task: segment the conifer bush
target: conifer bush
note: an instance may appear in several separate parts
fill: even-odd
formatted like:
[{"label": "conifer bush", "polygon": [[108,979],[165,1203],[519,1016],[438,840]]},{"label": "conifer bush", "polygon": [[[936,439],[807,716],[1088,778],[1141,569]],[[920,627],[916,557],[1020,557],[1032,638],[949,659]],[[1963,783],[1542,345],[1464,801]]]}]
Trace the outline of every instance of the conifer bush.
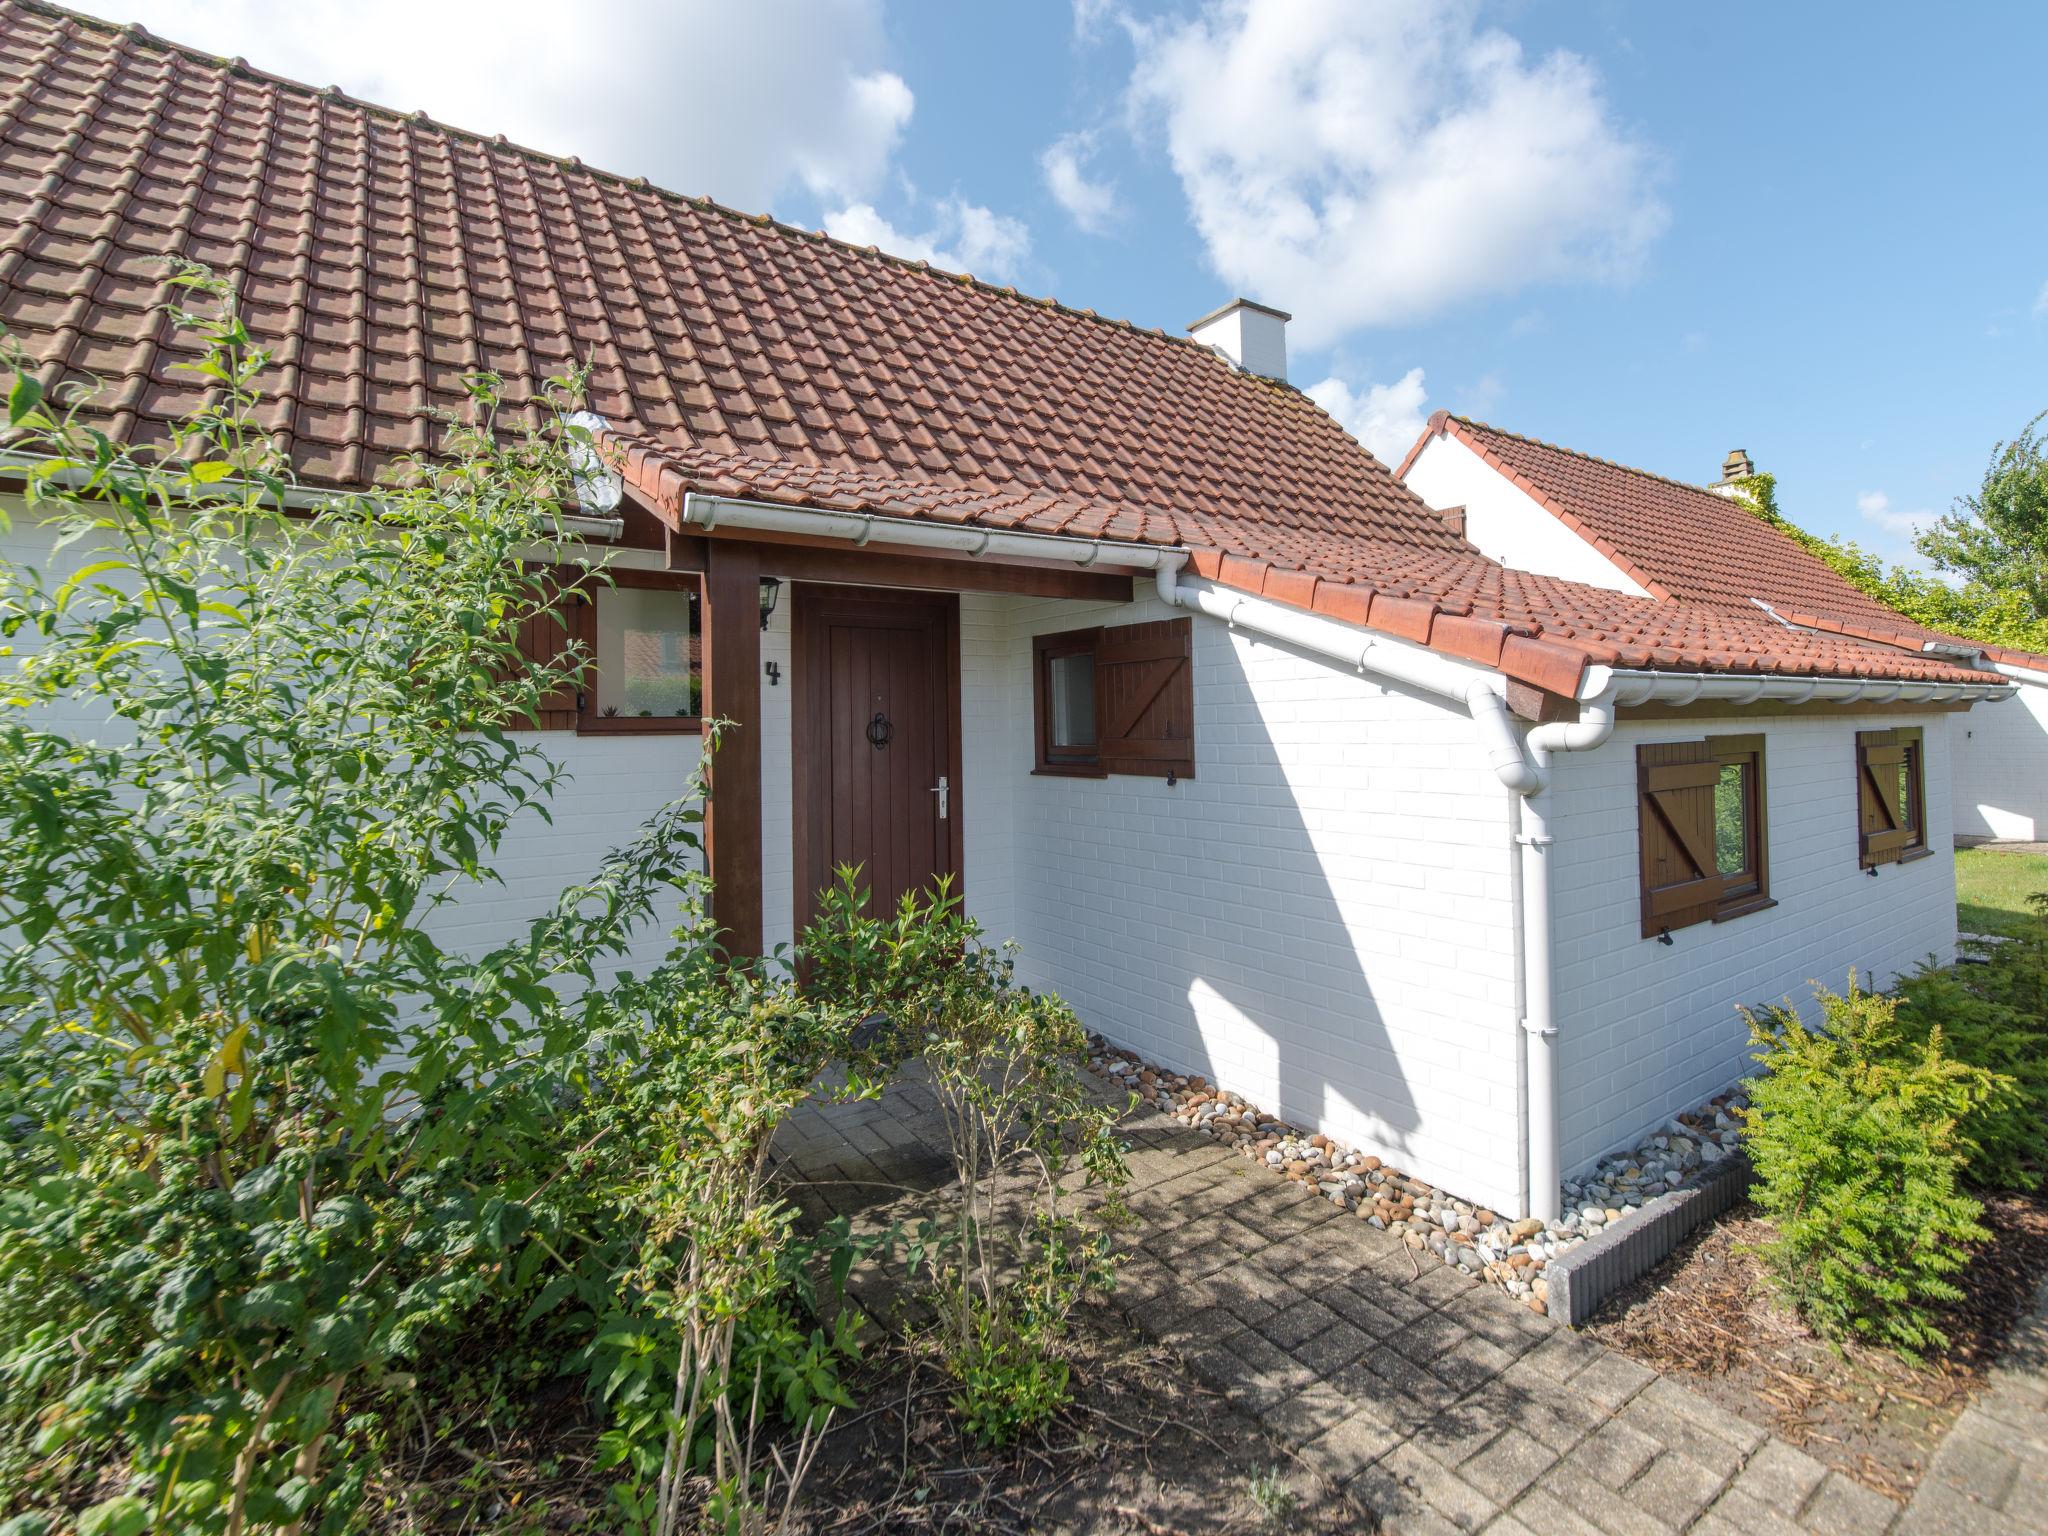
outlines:
[{"label": "conifer bush", "polygon": [[1760,1072],[1750,1081],[1745,1144],[1757,1177],[1752,1197],[1777,1228],[1765,1254],[1785,1294],[1817,1331],[1881,1343],[1911,1357],[1946,1343],[1934,1309],[1962,1298],[1954,1277],[1968,1264],[1973,1245],[1988,1239],[1980,1204],[1962,1189],[1974,1144],[1963,1127],[1988,1111],[2005,1112],[2017,1096],[2011,1078],[1956,1058],[1937,1023],[1921,1030],[1901,1025],[1899,999],[1860,990],[1853,975],[1844,995],[1817,988],[1825,1026],[1810,1030],[1789,1006],[1746,1011]]},{"label": "conifer bush", "polygon": [[2024,933],[2002,942],[1979,945],[1978,962],[1943,968],[1929,966],[1898,984],[1899,1024],[1911,1040],[1925,1041],[1938,1029],[1950,1055],[2010,1080],[2012,1090],[1993,1094],[1963,1118],[1961,1130],[1968,1143],[1967,1181],[1984,1190],[2031,1190],[2040,1187],[2048,1160],[2048,921],[2037,916]]}]

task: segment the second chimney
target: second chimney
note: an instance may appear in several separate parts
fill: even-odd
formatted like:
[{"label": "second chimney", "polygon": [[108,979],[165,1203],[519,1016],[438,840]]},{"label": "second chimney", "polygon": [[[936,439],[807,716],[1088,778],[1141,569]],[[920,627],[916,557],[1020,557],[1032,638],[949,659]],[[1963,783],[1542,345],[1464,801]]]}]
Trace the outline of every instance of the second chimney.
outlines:
[{"label": "second chimney", "polygon": [[1190,324],[1187,330],[1197,341],[1219,351],[1240,369],[1284,382],[1287,375],[1285,330],[1290,314],[1241,297]]},{"label": "second chimney", "polygon": [[1756,473],[1753,463],[1746,450],[1738,448],[1730,451],[1723,460],[1721,479],[1708,488],[1724,495],[1733,494],[1737,488],[1736,482],[1749,478]]}]

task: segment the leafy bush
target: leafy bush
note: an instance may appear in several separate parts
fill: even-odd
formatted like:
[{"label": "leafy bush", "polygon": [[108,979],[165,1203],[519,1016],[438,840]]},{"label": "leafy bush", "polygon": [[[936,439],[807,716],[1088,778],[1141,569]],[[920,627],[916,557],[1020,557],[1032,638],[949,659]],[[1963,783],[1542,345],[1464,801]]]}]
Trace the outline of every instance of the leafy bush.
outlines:
[{"label": "leafy bush", "polygon": [[[22,1513],[8,1528],[206,1532],[353,1528],[394,1435],[429,1421],[466,1337],[511,1339],[527,1377],[602,1359],[616,1400],[647,1316],[696,1350],[666,1373],[719,1418],[710,1456],[724,1508],[745,1526],[764,1486],[754,1466],[721,1465],[755,1418],[727,1402],[736,1370],[761,1382],[760,1414],[838,1400],[834,1370],[854,1340],[808,1329],[782,1210],[760,1197],[761,1148],[851,1019],[717,955],[703,928],[696,784],[519,939],[480,957],[446,952],[434,937],[436,914],[484,880],[516,814],[546,805],[560,770],[510,731],[581,668],[524,659],[518,627],[554,602],[552,584],[522,563],[570,493],[565,384],[524,423],[499,417],[494,380],[471,380],[474,412],[384,492],[287,512],[290,478],[255,422],[263,357],[204,272],[176,273],[213,401],[160,450],[128,449],[82,422],[79,398],[45,399],[25,358],[11,357],[10,447],[27,454],[25,500],[76,558],[65,580],[0,563],[0,624],[11,658],[0,700],[0,918],[13,937],[0,961],[0,1507]],[[683,915],[668,957],[652,976],[598,980],[598,967],[666,909]],[[665,1529],[675,1528],[693,1428],[662,1393],[650,1433],[670,1472]]]},{"label": "leafy bush", "polygon": [[1912,1355],[1945,1342],[1931,1309],[1962,1296],[1951,1278],[1968,1263],[1972,1244],[1986,1240],[1979,1204],[1960,1190],[1972,1145],[1962,1125],[2015,1094],[2010,1079],[1955,1059],[1938,1024],[1919,1034],[1900,1027],[1898,1000],[1858,990],[1853,975],[1846,995],[1818,990],[1826,1027],[1809,1031],[1789,1006],[1747,1013],[1761,1071],[1751,1082],[1745,1143],[1757,1176],[1753,1198],[1778,1229],[1766,1253],[1781,1286],[1808,1321],[1823,1332],[1867,1338]]},{"label": "leafy bush", "polygon": [[[1119,1214],[1128,1171],[1114,1127],[1123,1107],[1095,1097],[1083,1070],[1086,1041],[1080,1022],[1064,1003],[1016,984],[1013,958],[986,945],[950,890],[906,896],[891,915],[870,917],[851,871],[841,870],[837,887],[821,896],[821,919],[802,945],[814,985],[891,1020],[894,1052],[921,1057],[943,1114],[957,1178],[958,1209],[944,1264],[934,1263],[946,1358],[963,1389],[955,1401],[970,1433],[995,1442],[1042,1423],[1066,1401],[1066,1369],[1052,1360],[1065,1318],[1084,1296],[1113,1284],[1115,1262],[1108,1226]],[[1083,1186],[1096,1209],[1082,1209]]]}]

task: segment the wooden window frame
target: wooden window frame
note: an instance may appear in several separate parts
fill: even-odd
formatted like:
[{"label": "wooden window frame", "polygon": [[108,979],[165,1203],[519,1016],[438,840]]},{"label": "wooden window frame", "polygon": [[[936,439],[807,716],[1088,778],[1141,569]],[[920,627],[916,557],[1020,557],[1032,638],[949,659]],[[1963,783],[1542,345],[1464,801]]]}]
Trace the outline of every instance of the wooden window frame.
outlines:
[{"label": "wooden window frame", "polygon": [[[1729,921],[1776,905],[1770,894],[1766,756],[1764,735],[1746,734],[1642,745],[1637,750],[1640,915],[1642,938],[1654,939],[1703,922]],[[1722,770],[1731,765],[1745,766],[1744,835],[1749,856],[1746,868],[1733,876],[1720,873],[1714,807]],[[1660,861],[1673,853],[1682,855],[1693,877],[1653,886]],[[1679,824],[1703,812],[1692,832],[1703,847],[1691,846]],[[1688,806],[1674,798],[1693,792],[1705,797],[1703,806]]]},{"label": "wooden window frame", "polygon": [[1034,774],[1071,777],[1100,778],[1108,776],[1100,761],[1100,717],[1098,708],[1097,739],[1086,753],[1053,747],[1052,738],[1050,666],[1056,660],[1085,653],[1094,665],[1103,630],[1098,626],[1035,636],[1033,640],[1033,672],[1035,737]]},{"label": "wooden window frame", "polygon": [[[565,581],[566,630],[583,648],[588,660],[574,701],[573,720],[558,725],[520,724],[511,728],[522,731],[573,730],[578,736],[661,736],[702,734],[702,715],[654,717],[632,716],[603,716],[596,711],[597,606],[606,588],[631,588],[696,594],[702,614],[701,580],[697,575],[629,569],[611,569],[598,573],[583,573]],[[570,714],[566,709],[549,713]]]},{"label": "wooden window frame", "polygon": [[[1922,728],[1916,726],[1857,732],[1855,738],[1855,774],[1857,790],[1857,839],[1859,867],[1872,871],[1886,864],[1911,862],[1929,856],[1934,850],[1929,846],[1926,810],[1925,736]],[[1875,830],[1868,824],[1866,792],[1888,811],[1893,802],[1886,785],[1878,783],[1872,768],[1886,765],[1882,760],[1873,764],[1873,755],[1898,751],[1900,772],[1904,775],[1909,825]]]}]

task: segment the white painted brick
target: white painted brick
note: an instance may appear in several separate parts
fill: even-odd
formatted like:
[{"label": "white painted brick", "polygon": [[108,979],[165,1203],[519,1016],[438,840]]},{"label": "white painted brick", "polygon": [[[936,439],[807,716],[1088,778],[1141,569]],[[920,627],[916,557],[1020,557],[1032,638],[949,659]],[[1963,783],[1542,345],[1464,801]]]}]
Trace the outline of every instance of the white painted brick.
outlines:
[{"label": "white painted brick", "polygon": [[2013,699],[1977,705],[1954,720],[1951,736],[1956,765],[1955,830],[1959,836],[2048,840],[2048,683],[2021,683]]},{"label": "white painted brick", "polygon": [[[1951,858],[1949,715],[1774,718],[1757,724],[1624,725],[1598,753],[1558,756],[1555,773],[1556,1008],[1560,1031],[1560,1107],[1565,1168],[1579,1167],[1731,1082],[1750,1068],[1747,1032],[1737,1005],[1791,999],[1809,1009],[1813,979],[1840,990],[1852,965],[1883,984],[1930,956],[1951,959],[1955,935],[1953,862]],[[1634,759],[1638,744],[1761,730],[1765,736],[1772,908],[1724,923],[1696,925],[1674,933],[1671,947],[1640,937]],[[1858,865],[1853,733],[1903,723],[1925,728],[1929,858],[1884,868],[1875,880]],[[1626,835],[1590,835],[1600,826],[1623,826]]]}]

